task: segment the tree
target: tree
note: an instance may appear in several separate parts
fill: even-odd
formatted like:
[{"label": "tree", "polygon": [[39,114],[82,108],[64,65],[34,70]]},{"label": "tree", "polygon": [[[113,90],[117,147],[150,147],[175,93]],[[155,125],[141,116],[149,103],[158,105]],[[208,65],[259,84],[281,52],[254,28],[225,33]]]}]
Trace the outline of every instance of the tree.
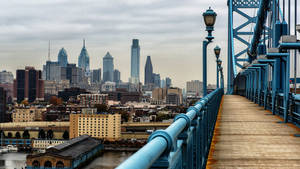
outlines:
[{"label": "tree", "polygon": [[69,132],[68,131],[64,131],[63,136],[62,136],[64,140],[68,140],[69,138]]},{"label": "tree", "polygon": [[108,110],[108,109],[107,105],[103,104],[95,104],[94,108],[97,108],[97,112],[107,112]]},{"label": "tree", "polygon": [[16,132],[15,134],[15,138],[20,139],[21,137],[21,136],[20,132]]},{"label": "tree", "polygon": [[46,137],[45,131],[42,129],[41,129],[38,134],[38,138],[43,139],[47,138]]},{"label": "tree", "polygon": [[50,100],[49,101],[50,104],[55,105],[61,105],[62,103],[62,99],[60,98],[55,97],[57,96],[51,96]]},{"label": "tree", "polygon": [[160,113],[158,113],[156,119],[156,121],[160,121],[167,120],[170,118],[168,114]]},{"label": "tree", "polygon": [[29,105],[28,100],[24,100],[20,103],[23,104],[24,106],[28,106]]},{"label": "tree", "polygon": [[51,129],[47,131],[47,139],[53,139],[54,135],[52,130]]},{"label": "tree", "polygon": [[5,138],[5,134],[3,130],[0,130],[0,139],[3,138]]},{"label": "tree", "polygon": [[29,139],[30,137],[29,131],[27,130],[26,129],[23,133],[23,135],[22,135],[24,139]]},{"label": "tree", "polygon": [[7,137],[10,138],[12,138],[12,133],[10,132],[9,131]]},{"label": "tree", "polygon": [[120,111],[121,116],[121,120],[124,122],[128,122],[130,114],[129,116],[129,113],[126,111]]}]

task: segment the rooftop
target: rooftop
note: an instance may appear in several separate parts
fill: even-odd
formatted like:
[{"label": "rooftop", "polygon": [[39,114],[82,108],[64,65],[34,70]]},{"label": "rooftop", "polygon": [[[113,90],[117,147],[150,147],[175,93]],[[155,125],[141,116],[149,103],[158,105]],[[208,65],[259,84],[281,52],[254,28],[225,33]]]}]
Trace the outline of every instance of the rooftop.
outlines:
[{"label": "rooftop", "polygon": [[101,141],[91,137],[87,135],[82,135],[82,136],[72,139],[63,143],[47,149],[46,153],[39,154],[35,155],[31,155],[29,156],[34,157],[41,156],[46,154],[48,155],[59,156],[67,158],[71,158],[74,159],[81,155],[93,150],[96,147],[100,144],[101,144]]}]

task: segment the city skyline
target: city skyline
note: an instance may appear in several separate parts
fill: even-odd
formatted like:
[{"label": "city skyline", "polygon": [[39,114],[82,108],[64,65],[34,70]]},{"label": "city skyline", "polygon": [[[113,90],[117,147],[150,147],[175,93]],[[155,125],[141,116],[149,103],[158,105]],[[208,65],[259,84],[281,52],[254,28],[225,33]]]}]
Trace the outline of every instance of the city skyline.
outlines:
[{"label": "city skyline", "polygon": [[[57,64],[57,66],[62,66],[65,64],[69,64],[78,66],[79,68],[79,64],[77,63],[71,63],[67,60],[70,58],[71,58],[67,53],[67,51],[64,46],[58,50],[58,53],[56,57],[58,59],[51,59],[51,57],[44,61],[47,62],[45,63],[50,62],[54,64]],[[97,67],[89,68],[88,67],[89,73],[93,74],[93,70],[98,70],[98,69],[102,70],[104,66],[103,58],[108,55],[111,57],[114,58],[110,55],[110,52],[106,52],[105,56],[101,58],[102,62],[100,66],[101,67]],[[87,53],[87,54],[89,58],[89,54],[86,52],[88,52],[85,46],[85,38],[83,41],[83,46],[82,46],[80,54],[78,58],[80,57],[82,52]],[[8,72],[13,74],[15,80],[16,76],[16,71],[22,68],[18,68],[17,70],[11,71],[4,69],[0,70],[1,71],[8,71]],[[124,78],[123,79],[121,75],[120,77],[120,80],[126,82],[130,82],[130,75],[128,79]],[[145,62],[146,64],[141,68],[145,70],[147,63],[149,55],[147,56],[146,57]],[[144,84],[145,86],[145,72],[142,72],[144,79],[142,82],[140,78],[140,83]],[[113,76],[112,81],[114,81],[114,71],[116,70],[119,72],[120,72],[118,69],[113,69]],[[67,63],[65,63],[62,65],[61,65],[60,60],[63,60]],[[178,87],[184,88],[186,87],[184,83],[182,86],[175,86]],[[153,71],[153,76],[157,75],[160,76],[160,73],[156,74]],[[23,65],[25,66],[34,67],[36,66],[29,65]],[[186,81],[193,80],[199,80],[197,79],[189,79]],[[113,61],[113,68],[115,63],[114,59],[113,58]],[[44,68],[40,69],[36,69],[39,70],[43,70]],[[168,78],[169,78],[167,74],[165,77]],[[101,74],[102,78],[105,76]],[[131,39],[134,40],[140,40],[138,39]],[[45,66],[43,62],[42,64],[44,66]],[[150,59],[149,57],[150,61],[151,62],[151,57]],[[152,66],[152,62],[151,64],[151,68]],[[132,65],[128,66],[131,67],[131,66]],[[121,80],[124,79],[126,80]],[[200,81],[202,80],[201,78]]]},{"label": "city skyline", "polygon": [[[154,72],[158,72],[163,77],[169,76],[173,81],[174,86],[184,87],[186,81],[193,79],[202,79],[202,56],[201,51],[202,41],[206,35],[202,14],[212,3],[193,0],[187,2],[183,2],[178,0],[154,1],[101,1],[92,1],[48,1],[46,0],[42,2],[30,2],[32,1],[8,3],[0,2],[4,9],[17,9],[18,13],[7,10],[3,11],[6,15],[3,19],[4,27],[0,31],[3,40],[0,43],[5,50],[0,51],[0,55],[4,62],[0,65],[1,69],[7,70],[13,72],[17,69],[30,65],[42,70],[42,65],[47,60],[48,52],[48,41],[51,40],[51,60],[57,57],[57,53],[60,48],[64,47],[69,55],[68,59],[69,63],[78,63],[77,58],[80,52],[82,45],[82,39],[85,38],[88,43],[88,50],[90,57],[90,69],[95,69],[101,67],[102,63],[101,58],[108,50],[115,55],[115,65],[122,73],[122,81],[127,81],[130,76],[130,47],[132,39],[139,39],[142,50],[140,54],[141,58],[139,63],[145,63],[147,55],[151,55],[153,64],[155,64]],[[215,61],[213,51],[213,46],[218,45],[222,48],[221,59],[225,60],[226,48],[226,36],[222,36],[226,28],[219,26],[227,20],[226,14],[227,10],[222,9],[226,2],[215,3],[213,8],[218,14],[214,34],[216,38],[209,48],[209,53],[208,65],[215,65]],[[56,11],[63,11],[64,6],[69,6],[72,10],[63,14]],[[208,83],[215,83],[215,79],[209,76]],[[215,68],[209,68],[209,73],[215,74]],[[144,79],[144,74],[140,73],[140,79]],[[143,70],[143,64],[141,64],[140,70]],[[32,9],[33,13],[27,10]],[[226,60],[223,65],[226,67]],[[47,13],[50,15],[43,15]]]}]

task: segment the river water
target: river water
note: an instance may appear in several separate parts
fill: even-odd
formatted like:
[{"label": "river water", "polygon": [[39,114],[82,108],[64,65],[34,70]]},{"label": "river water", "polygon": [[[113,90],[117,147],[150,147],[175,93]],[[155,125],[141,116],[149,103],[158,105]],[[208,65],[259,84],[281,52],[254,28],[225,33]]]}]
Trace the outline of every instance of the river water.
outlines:
[{"label": "river water", "polygon": [[[103,155],[97,158],[91,162],[88,166],[84,167],[84,169],[113,169],[126,159],[133,153],[130,152],[105,152]],[[27,154],[21,153],[8,153],[6,154],[0,154],[0,169],[25,169],[26,155]]]}]

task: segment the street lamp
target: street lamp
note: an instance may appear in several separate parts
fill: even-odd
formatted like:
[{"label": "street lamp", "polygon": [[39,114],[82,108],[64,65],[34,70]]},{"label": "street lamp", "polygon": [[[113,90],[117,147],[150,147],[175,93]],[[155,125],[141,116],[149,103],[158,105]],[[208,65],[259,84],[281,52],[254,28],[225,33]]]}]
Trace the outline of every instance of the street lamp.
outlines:
[{"label": "street lamp", "polygon": [[224,86],[224,81],[223,68],[221,65],[219,69],[221,76],[221,87],[223,90]]},{"label": "street lamp", "polygon": [[208,32],[208,36],[205,38],[208,40],[204,40],[203,43],[203,97],[207,95],[207,47],[210,42],[212,42],[212,38],[213,40],[214,38],[212,35],[212,31],[214,30],[214,26],[216,19],[217,14],[209,7],[209,9],[204,12],[203,15],[204,20],[206,27],[206,31]]},{"label": "street lamp", "polygon": [[222,60],[221,59],[217,59],[216,63],[217,61],[217,88],[219,88],[219,70],[220,72],[219,68],[220,69],[222,64]]},{"label": "street lamp", "polygon": [[217,66],[217,82],[216,80],[217,84],[217,88],[219,88],[219,66],[221,66],[222,62],[219,58],[221,49],[219,46],[216,46],[214,49],[215,54],[217,59],[216,58]]}]

